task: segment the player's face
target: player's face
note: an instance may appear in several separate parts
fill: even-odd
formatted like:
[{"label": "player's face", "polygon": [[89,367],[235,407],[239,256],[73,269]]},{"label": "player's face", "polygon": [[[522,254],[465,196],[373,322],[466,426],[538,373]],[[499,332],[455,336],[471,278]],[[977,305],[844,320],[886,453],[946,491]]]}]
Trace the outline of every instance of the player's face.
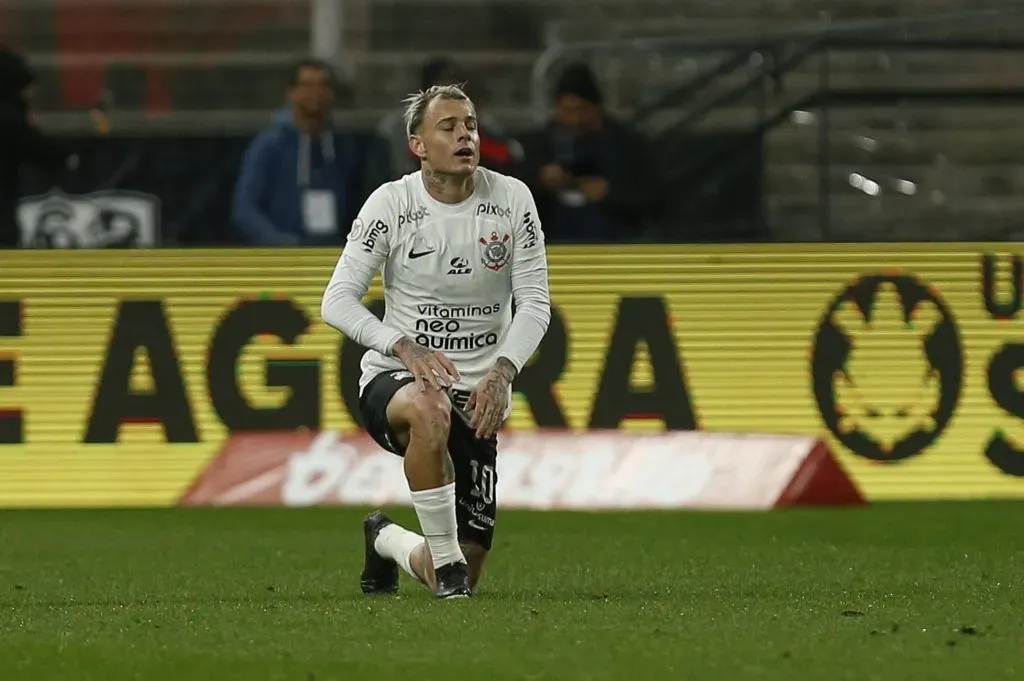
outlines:
[{"label": "player's face", "polygon": [[303,115],[315,118],[325,116],[332,102],[333,96],[328,73],[323,68],[309,67],[302,67],[297,75],[296,82],[290,89],[289,96],[291,102]]},{"label": "player's face", "polygon": [[411,137],[410,144],[413,152],[424,161],[436,172],[459,175],[469,175],[475,171],[479,162],[479,140],[475,108],[470,101],[460,100],[435,99],[428,105],[420,133]]}]

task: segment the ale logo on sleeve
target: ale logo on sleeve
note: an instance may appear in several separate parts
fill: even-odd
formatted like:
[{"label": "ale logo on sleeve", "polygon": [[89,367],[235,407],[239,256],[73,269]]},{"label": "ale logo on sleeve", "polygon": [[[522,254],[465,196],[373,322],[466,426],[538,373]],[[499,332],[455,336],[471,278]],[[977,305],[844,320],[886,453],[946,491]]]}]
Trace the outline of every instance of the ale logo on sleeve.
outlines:
[{"label": "ale logo on sleeve", "polygon": [[846,287],[833,301],[818,325],[812,356],[813,389],[820,414],[830,431],[853,453],[872,460],[890,462],[916,456],[937,441],[955,412],[963,384],[963,354],[957,322],[937,291],[914,276],[906,274],[866,275]]}]

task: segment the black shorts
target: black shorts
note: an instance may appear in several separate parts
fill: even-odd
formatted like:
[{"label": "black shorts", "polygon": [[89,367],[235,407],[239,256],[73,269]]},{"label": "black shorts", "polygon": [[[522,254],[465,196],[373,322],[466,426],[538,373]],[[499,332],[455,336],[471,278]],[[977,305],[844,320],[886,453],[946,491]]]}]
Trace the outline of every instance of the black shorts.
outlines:
[{"label": "black shorts", "polygon": [[[453,462],[455,478],[456,510],[459,540],[477,543],[487,550],[491,550],[496,516],[496,497],[497,475],[496,471],[497,439],[479,440],[461,410],[469,396],[468,392],[450,390],[449,395],[453,404],[448,442],[448,450]],[[404,448],[400,447],[397,436],[387,419],[387,406],[397,390],[415,381],[408,371],[383,372],[372,379],[361,395],[359,405],[364,426],[367,432],[383,448],[400,456],[404,456]]]}]

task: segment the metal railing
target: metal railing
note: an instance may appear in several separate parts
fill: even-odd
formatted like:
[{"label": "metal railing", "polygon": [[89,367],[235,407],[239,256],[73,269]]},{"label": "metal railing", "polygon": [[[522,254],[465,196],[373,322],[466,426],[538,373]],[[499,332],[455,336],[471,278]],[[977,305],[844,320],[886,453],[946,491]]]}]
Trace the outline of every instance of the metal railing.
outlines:
[{"label": "metal railing", "polygon": [[[750,35],[689,35],[605,40],[550,44],[537,58],[532,68],[531,79],[531,103],[535,119],[542,123],[548,114],[550,95],[549,86],[551,74],[557,65],[567,59],[588,59],[598,55],[606,57],[642,51],[697,55],[723,51],[755,53],[772,49],[785,44],[816,42],[848,38],[851,44],[872,38],[879,40],[887,36],[891,41],[895,34],[937,27],[1003,18],[1008,15],[1024,16],[1024,3],[1012,2],[984,9],[959,11],[920,17],[906,17],[890,19],[871,19],[836,22],[812,22],[791,28]],[[1004,43],[1009,39],[996,36],[990,39],[995,43]]]},{"label": "metal railing", "polygon": [[[833,238],[830,176],[832,171],[830,109],[909,104],[953,105],[976,104],[1003,105],[1024,103],[1024,78],[1012,87],[834,87],[832,55],[838,52],[866,52],[907,53],[913,51],[950,51],[1024,52],[1024,40],[986,30],[987,37],[963,36],[965,25],[1024,16],[1024,6],[1016,4],[925,17],[847,22],[803,27],[754,36],[689,36],[621,41],[608,41],[552,46],[534,62],[532,89],[534,120],[543,121],[548,115],[547,81],[552,68],[567,57],[612,56],[639,51],[659,51],[676,55],[726,54],[678,86],[666,89],[655,98],[634,108],[628,120],[639,129],[656,128],[657,145],[664,159],[685,159],[668,165],[661,176],[663,195],[672,196],[691,183],[729,165],[743,145],[760,143],[767,133],[788,121],[795,111],[818,111],[817,167],[818,173],[818,223],[822,239]],[[743,132],[696,158],[680,153],[672,139],[694,129],[712,113],[738,104],[756,94],[757,119]],[[794,94],[786,89],[785,80],[815,57],[817,61],[815,86]],[[916,37],[952,25],[954,37]],[[1011,36],[1022,34],[1006,31]]]}]

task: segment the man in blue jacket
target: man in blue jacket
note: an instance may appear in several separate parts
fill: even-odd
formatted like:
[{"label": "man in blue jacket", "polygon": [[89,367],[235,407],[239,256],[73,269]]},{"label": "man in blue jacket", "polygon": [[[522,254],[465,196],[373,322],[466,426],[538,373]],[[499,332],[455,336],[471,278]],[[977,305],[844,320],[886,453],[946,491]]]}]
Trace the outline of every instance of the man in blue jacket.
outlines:
[{"label": "man in blue jacket", "polygon": [[340,243],[345,234],[338,226],[348,226],[346,219],[353,200],[357,206],[360,198],[351,196],[358,171],[352,138],[334,132],[331,127],[330,116],[334,85],[329,67],[319,60],[305,59],[296,65],[288,92],[290,108],[279,111],[271,128],[260,133],[247,149],[236,185],[233,203],[233,221],[249,244],[260,246],[290,246]]}]

